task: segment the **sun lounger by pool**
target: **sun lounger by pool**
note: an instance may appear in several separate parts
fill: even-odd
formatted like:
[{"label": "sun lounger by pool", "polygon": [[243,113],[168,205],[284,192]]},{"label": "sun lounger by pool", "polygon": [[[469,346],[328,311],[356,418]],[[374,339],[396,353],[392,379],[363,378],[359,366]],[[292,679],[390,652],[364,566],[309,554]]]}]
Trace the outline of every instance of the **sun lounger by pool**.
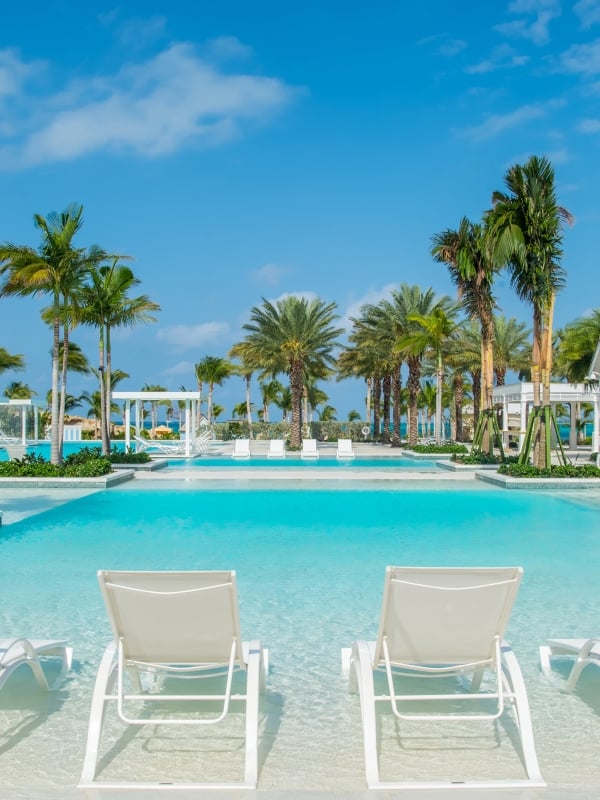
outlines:
[{"label": "sun lounger by pool", "polygon": [[[359,691],[363,731],[366,778],[369,789],[441,788],[495,788],[544,786],[536,755],[528,700],[519,665],[512,650],[503,638],[522,575],[521,568],[467,568],[387,567],[378,636],[375,642],[356,641],[351,649],[342,651],[343,668],[350,672],[350,687]],[[515,731],[519,734],[527,779],[503,780],[467,780],[459,774],[455,780],[415,782],[381,779],[379,760],[380,715],[387,711],[395,717],[397,726],[404,722],[433,722],[440,728],[444,722],[486,723],[498,720],[512,708]],[[409,689],[406,685],[416,678],[420,684],[425,677],[437,679],[441,685],[439,693]],[[459,691],[458,678],[469,678],[468,691]],[[398,772],[402,776],[402,751],[398,748]],[[385,689],[381,688],[382,679],[375,680],[376,673],[386,679]]]},{"label": "sun lounger by pool", "polygon": [[550,676],[552,671],[551,662],[552,658],[564,658],[575,659],[567,680],[566,687],[569,691],[574,689],[584,669],[590,665],[600,667],[600,637],[586,639],[582,638],[566,639],[549,639],[539,648],[541,669],[546,676]]},{"label": "sun lounger by pool", "polygon": [[281,439],[276,439],[274,440],[269,440],[269,446],[267,454],[267,458],[285,458],[286,456],[285,440]]},{"label": "sun lounger by pool", "polygon": [[351,439],[338,439],[337,447],[337,451],[336,455],[338,459],[350,459],[354,458],[355,454],[353,448],[353,444]]},{"label": "sun lounger by pool", "polygon": [[[104,654],[98,671],[92,702],[85,759],[79,788],[144,789],[250,789],[256,787],[258,768],[257,754],[258,738],[259,696],[264,689],[265,655],[258,641],[242,642],[240,633],[235,571],[175,572],[133,572],[99,571],[98,578],[114,636]],[[102,780],[96,777],[104,717],[109,703],[116,704],[118,716],[128,726],[148,726],[149,750],[154,735],[160,750],[164,726],[213,726],[223,721],[228,714],[244,712],[245,747],[243,780],[174,783],[167,775],[163,781]],[[161,690],[161,677],[167,689],[172,680],[184,678],[202,683],[203,692],[180,694]],[[222,752],[227,740],[216,731],[214,749]],[[244,678],[242,692],[236,692],[235,674]],[[238,733],[233,738],[232,757],[239,751]],[[196,757],[200,773],[203,760]],[[189,712],[182,716],[182,706]],[[152,706],[161,710],[152,713]]]},{"label": "sun lounger by pool", "polygon": [[247,438],[243,438],[239,439],[233,439],[233,447],[232,458],[250,458],[251,454],[250,449],[250,440]]},{"label": "sun lounger by pool", "polygon": [[[20,638],[1,638],[0,643],[0,690],[14,671],[26,664],[30,669],[40,689],[46,691],[54,690],[58,687],[67,672],[71,667],[73,650],[62,640],[43,640]],[[58,674],[50,681],[47,670],[50,665],[51,660],[60,662]]]},{"label": "sun lounger by pool", "polygon": [[302,459],[319,459],[319,454],[316,439],[302,439],[301,456]]}]

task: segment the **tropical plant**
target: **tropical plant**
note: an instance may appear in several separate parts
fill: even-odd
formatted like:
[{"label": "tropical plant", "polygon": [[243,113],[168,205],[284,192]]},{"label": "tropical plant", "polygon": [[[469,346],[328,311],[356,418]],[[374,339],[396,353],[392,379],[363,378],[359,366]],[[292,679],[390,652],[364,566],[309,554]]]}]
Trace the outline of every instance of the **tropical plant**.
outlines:
[{"label": "tropical plant", "polygon": [[251,308],[250,321],[242,327],[248,333],[244,340],[260,357],[261,368],[265,373],[274,376],[284,373],[289,376],[292,401],[292,414],[290,446],[300,447],[302,416],[302,399],[306,378],[323,378],[329,374],[334,363],[333,350],[337,343],[336,339],[343,331],[332,326],[337,317],[335,303],[327,304],[318,299],[308,300],[293,295],[272,303],[263,298],[262,306]]},{"label": "tropical plant", "polygon": [[349,422],[359,421],[361,418],[360,413],[356,410],[352,409],[348,414],[347,418]]},{"label": "tropical plant", "polygon": [[563,330],[559,332],[559,337],[556,359],[556,373],[574,383],[586,380],[593,357],[600,338],[600,308],[596,308],[587,316],[579,318],[565,326]]},{"label": "tropical plant", "polygon": [[0,373],[13,369],[16,370],[24,369],[24,357],[21,355],[12,355],[4,348],[0,346]]},{"label": "tropical plant", "polygon": [[79,318],[83,324],[97,328],[99,333],[99,367],[97,372],[101,399],[101,429],[102,451],[107,456],[110,451],[110,431],[112,372],[112,352],[111,331],[117,327],[130,327],[141,323],[145,324],[156,321],[153,313],[160,310],[160,306],[149,299],[147,295],[129,297],[130,291],[140,283],[130,268],[119,263],[119,259],[113,256],[112,264],[96,267],[91,270],[88,283],[79,292],[78,300],[80,305]]},{"label": "tropical plant", "polygon": [[572,222],[572,214],[557,203],[554,171],[548,158],[533,156],[523,165],[515,165],[509,168],[505,176],[506,192],[495,191],[492,197],[493,207],[488,216],[495,256],[499,263],[508,264],[512,284],[520,298],[531,305],[533,313],[532,379],[534,392],[534,407],[529,418],[525,444],[520,454],[525,464],[533,444],[535,466],[548,468],[551,462],[550,439],[552,415],[550,403],[550,382],[552,367],[553,318],[556,294],[565,284],[565,273],[560,263],[562,255],[562,232],[564,224]]},{"label": "tropical plant", "polygon": [[518,322],[514,317],[509,319],[500,315],[495,316],[494,363],[494,370],[496,378],[496,386],[504,385],[507,371],[512,370],[518,373],[527,368],[531,361],[531,349],[529,341],[530,332],[525,323]]},{"label": "tropical plant", "polygon": [[6,398],[11,399],[29,399],[37,394],[28,384],[17,381],[12,381],[6,388],[3,393]]},{"label": "tropical plant", "polygon": [[[38,214],[34,215],[34,223],[41,233],[41,244],[37,251],[28,246],[19,246],[6,242],[0,246],[0,275],[3,279],[0,289],[0,296],[50,294],[52,298],[51,323],[53,335],[52,358],[51,447],[51,463],[56,465],[62,463],[62,429],[64,418],[64,398],[66,390],[68,335],[74,319],[72,302],[73,296],[92,267],[106,258],[106,253],[95,246],[86,251],[73,247],[73,240],[83,223],[83,206],[72,205],[60,214],[53,212],[46,218]],[[59,377],[61,371],[59,361],[61,324],[65,343],[62,367],[62,384]],[[63,398],[61,410],[61,391]]]},{"label": "tropical plant", "polygon": [[211,356],[206,356],[199,362],[194,367],[199,387],[201,393],[203,382],[208,384],[207,419],[209,426],[214,420],[215,415],[213,408],[213,394],[215,386],[222,386],[223,382],[234,372],[234,366],[224,358]]}]

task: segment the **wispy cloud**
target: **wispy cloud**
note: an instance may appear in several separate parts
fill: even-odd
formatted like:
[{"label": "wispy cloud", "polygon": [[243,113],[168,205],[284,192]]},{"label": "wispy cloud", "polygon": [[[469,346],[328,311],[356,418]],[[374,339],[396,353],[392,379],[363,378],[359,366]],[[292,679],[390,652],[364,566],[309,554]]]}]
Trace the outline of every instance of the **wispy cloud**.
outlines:
[{"label": "wispy cloud", "polygon": [[194,363],[190,361],[179,361],[163,370],[162,374],[168,377],[177,377],[181,376],[194,377]]},{"label": "wispy cloud", "polygon": [[[49,162],[66,161],[101,151],[134,153],[147,159],[169,154],[185,147],[214,146],[225,143],[239,136],[248,122],[262,123],[294,99],[299,91],[275,78],[226,72],[198,56],[193,46],[186,43],[176,43],[146,61],[125,65],[116,75],[96,76],[70,83],[51,94],[41,97],[33,92],[27,94],[27,79],[40,65],[24,63],[14,51],[0,51],[1,80],[6,88],[3,112],[4,134],[0,129],[0,169],[18,169]],[[17,107],[14,86],[18,86],[19,114]]]},{"label": "wispy cloud", "polygon": [[465,40],[455,38],[447,34],[443,33],[422,38],[416,43],[419,45],[434,45],[437,53],[447,57],[454,57],[464,50],[468,46]]},{"label": "wispy cloud", "polygon": [[501,69],[510,69],[523,66],[529,62],[529,57],[518,53],[514,48],[509,45],[505,44],[497,47],[491,53],[490,58],[466,68],[466,72],[472,74],[482,74],[487,73]]},{"label": "wispy cloud", "polygon": [[513,0],[508,7],[508,12],[520,17],[511,21],[494,26],[495,31],[507,36],[527,39],[538,45],[546,44],[550,39],[549,29],[550,23],[561,15],[561,7],[560,0]]},{"label": "wispy cloud", "polygon": [[583,44],[574,45],[564,52],[559,59],[559,70],[564,72],[581,75],[585,77],[594,76],[600,74],[600,38],[593,41]]},{"label": "wispy cloud", "polygon": [[177,325],[159,329],[156,335],[157,339],[170,345],[176,350],[182,350],[202,347],[209,344],[220,343],[225,339],[229,339],[231,332],[229,323],[213,321],[196,325]]},{"label": "wispy cloud", "polygon": [[574,13],[580,18],[582,29],[586,30],[590,28],[595,24],[600,23],[600,0],[579,0],[574,4],[573,9]]},{"label": "wispy cloud", "polygon": [[485,141],[496,137],[507,131],[539,118],[546,117],[551,109],[564,105],[563,101],[556,100],[543,104],[531,104],[525,105],[505,114],[490,114],[481,124],[463,129],[462,134],[475,142]]},{"label": "wispy cloud", "polygon": [[290,268],[271,263],[269,263],[255,270],[250,273],[251,277],[256,283],[271,287],[277,286],[281,281],[284,276],[291,274],[292,270]]},{"label": "wispy cloud", "polygon": [[581,133],[586,134],[595,134],[600,132],[600,119],[594,119],[588,118],[580,121],[576,126],[576,130]]},{"label": "wispy cloud", "polygon": [[341,325],[347,333],[352,329],[352,319],[360,319],[362,307],[366,305],[377,305],[381,300],[390,298],[393,290],[398,288],[397,284],[391,283],[385,285],[379,289],[371,288],[368,291],[348,305],[342,316]]}]

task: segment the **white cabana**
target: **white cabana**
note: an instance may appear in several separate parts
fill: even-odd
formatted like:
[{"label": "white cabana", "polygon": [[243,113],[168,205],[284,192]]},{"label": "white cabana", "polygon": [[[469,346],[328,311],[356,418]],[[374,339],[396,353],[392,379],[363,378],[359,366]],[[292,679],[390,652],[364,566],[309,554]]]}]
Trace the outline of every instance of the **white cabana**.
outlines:
[{"label": "white cabana", "polygon": [[29,441],[37,441],[39,437],[39,417],[44,408],[34,400],[30,398],[24,399],[11,399],[0,402],[0,430],[5,436],[18,439],[23,448]]},{"label": "white cabana", "polygon": [[[518,436],[518,446],[521,451],[524,441],[529,411],[533,404],[533,383],[529,382],[493,387],[493,404],[501,406],[502,412],[501,431],[506,444],[511,436]],[[598,448],[600,425],[600,391],[585,384],[551,383],[550,388],[550,401],[553,408],[558,404],[569,404],[570,411],[569,447],[575,449],[577,445],[576,412],[576,406],[580,403],[592,403],[593,410],[592,452],[598,452]],[[518,429],[509,428],[509,417],[518,417]]]},{"label": "white cabana", "polygon": [[122,391],[113,391],[112,396],[112,401],[120,401],[125,403],[124,419],[125,437],[125,445],[128,450],[131,445],[131,427],[132,423],[131,410],[131,404],[134,403],[136,436],[140,436],[142,420],[142,404],[148,402],[176,402],[183,401],[185,405],[185,429],[183,438],[184,444],[184,454],[189,457],[192,453],[195,436],[200,423],[200,392],[174,391],[136,391],[132,392]]}]

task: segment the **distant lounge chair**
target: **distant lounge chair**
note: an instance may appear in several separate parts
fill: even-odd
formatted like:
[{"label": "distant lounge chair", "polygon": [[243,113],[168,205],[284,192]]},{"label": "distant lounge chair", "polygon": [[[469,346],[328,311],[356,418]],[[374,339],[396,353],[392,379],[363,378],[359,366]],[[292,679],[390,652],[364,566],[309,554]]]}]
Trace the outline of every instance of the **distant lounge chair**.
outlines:
[{"label": "distant lounge chair", "polygon": [[541,669],[547,677],[552,673],[551,658],[570,658],[575,660],[567,680],[566,687],[569,691],[574,689],[584,669],[590,665],[600,667],[600,637],[586,639],[582,638],[568,639],[549,639],[539,648]]},{"label": "distant lounge chair", "polygon": [[136,452],[142,452],[152,450],[158,451],[154,455],[181,455],[185,454],[185,441],[165,441],[155,439],[151,440],[138,436],[133,436],[136,443]]},{"label": "distant lounge chair", "polygon": [[243,438],[239,439],[233,439],[233,448],[232,457],[240,459],[250,458],[251,454],[250,449],[250,440],[247,438]]},{"label": "distant lounge chair", "polygon": [[[92,700],[85,757],[79,788],[136,789],[215,789],[255,788],[257,784],[259,695],[265,690],[265,655],[258,641],[242,642],[240,633],[235,571],[147,572],[99,571],[98,578],[115,639],[107,647],[99,667]],[[245,745],[244,776],[243,781],[174,783],[170,780],[139,782],[96,779],[104,716],[109,703],[115,703],[119,718],[129,726],[147,726],[151,743],[154,728],[164,726],[216,726],[230,713],[238,713],[241,705],[245,718]],[[170,691],[169,683],[176,678],[197,681],[204,677],[203,692],[180,694]],[[234,678],[240,672],[244,680],[243,692],[237,693]],[[222,751],[225,740],[219,737],[215,743],[215,750]],[[240,735],[236,733],[232,749],[238,752]],[[161,710],[151,714],[150,708],[157,703]],[[165,710],[170,704],[173,709],[171,715]],[[190,713],[182,718],[182,707]]]},{"label": "distant lounge chair", "polygon": [[338,439],[336,457],[339,459],[353,459],[355,455],[353,448],[353,444],[351,439]]},{"label": "distant lounge chair", "polygon": [[319,453],[316,439],[303,439],[302,442],[301,452],[300,454],[302,459],[319,459]]},{"label": "distant lounge chair", "polygon": [[281,439],[276,439],[274,440],[269,440],[269,446],[267,454],[267,458],[276,458],[280,459],[286,457],[286,444],[285,440]]},{"label": "distant lounge chair", "polygon": [[[366,779],[369,789],[389,790],[411,788],[496,788],[544,786],[537,759],[527,695],[516,657],[503,637],[523,571],[515,567],[467,568],[387,567],[378,636],[375,642],[356,641],[351,650],[342,650],[343,669],[350,672],[350,688],[359,690],[363,732]],[[433,722],[439,726],[444,721],[484,722],[497,720],[513,708],[515,729],[520,737],[527,779],[505,780],[465,780],[459,773],[455,781],[383,781],[380,777],[378,737],[381,729],[378,708],[394,715],[397,727],[403,720]],[[441,693],[408,690],[409,678],[434,678],[441,682]],[[457,682],[463,675],[470,678],[467,690],[448,686],[452,678]],[[374,679],[376,674],[386,678],[385,687]],[[486,672],[491,678],[481,687]]]},{"label": "distant lounge chair", "polygon": [[15,445],[23,443],[20,438],[6,435],[0,428],[0,447],[4,447],[6,445]]},{"label": "distant lounge chair", "polygon": [[[71,667],[73,650],[62,640],[43,640],[20,638],[1,638],[0,643],[0,690],[13,672],[22,666],[27,665],[31,670],[40,689],[44,691],[51,691],[57,688],[67,672]],[[44,666],[50,659],[60,659],[60,670],[57,676],[50,682]]]}]

